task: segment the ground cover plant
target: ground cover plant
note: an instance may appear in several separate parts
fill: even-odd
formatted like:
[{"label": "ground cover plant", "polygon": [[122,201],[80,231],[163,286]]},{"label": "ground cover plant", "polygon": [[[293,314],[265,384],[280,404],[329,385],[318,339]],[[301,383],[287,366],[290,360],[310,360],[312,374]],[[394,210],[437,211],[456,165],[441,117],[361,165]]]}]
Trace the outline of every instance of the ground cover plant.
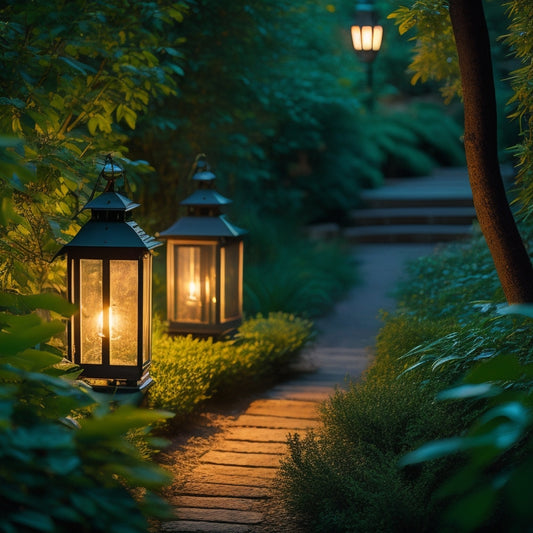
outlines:
[{"label": "ground cover plant", "polygon": [[290,367],[301,351],[313,338],[313,324],[308,320],[284,313],[278,312],[265,316],[259,315],[243,322],[234,338],[218,340],[194,338],[190,336],[169,336],[162,332],[154,336],[151,374],[155,382],[148,394],[147,402],[151,407],[171,410],[174,414],[173,425],[177,424],[205,405],[205,401],[214,397],[229,396],[250,392],[282,378],[290,372]]},{"label": "ground cover plant", "polygon": [[448,531],[452,528],[461,531],[525,531],[533,521],[529,504],[531,492],[525,480],[530,471],[532,409],[531,402],[531,320],[517,313],[532,314],[528,307],[507,309],[488,250],[482,239],[476,237],[466,244],[446,246],[432,255],[410,263],[408,279],[397,290],[398,308],[394,313],[384,316],[384,325],[378,337],[375,362],[360,382],[351,384],[346,392],[339,391],[322,406],[323,427],[304,439],[294,436],[290,439],[290,454],[282,465],[280,485],[289,505],[304,516],[313,531]]},{"label": "ground cover plant", "polygon": [[244,291],[244,311],[247,316],[253,316],[259,313],[266,315],[271,312],[280,311],[310,318],[315,318],[326,313],[345,292],[358,281],[356,259],[353,250],[341,239],[316,240],[308,237],[296,221],[293,225],[287,221],[250,216],[243,219],[243,224],[249,231],[245,246]]},{"label": "ground cover plant", "polygon": [[[0,474],[2,481],[0,488],[1,531],[6,533],[39,532],[109,532],[138,533],[147,531],[150,520],[169,516],[168,506],[156,493],[169,479],[165,472],[154,464],[144,460],[129,436],[132,431],[148,446],[147,428],[171,414],[153,410],[141,410],[132,405],[113,406],[115,399],[105,395],[96,395],[76,380],[80,370],[64,360],[51,339],[65,330],[61,316],[69,316],[73,310],[70,304],[52,294],[25,296],[0,293]],[[52,315],[52,320],[42,318],[43,313]]]}]

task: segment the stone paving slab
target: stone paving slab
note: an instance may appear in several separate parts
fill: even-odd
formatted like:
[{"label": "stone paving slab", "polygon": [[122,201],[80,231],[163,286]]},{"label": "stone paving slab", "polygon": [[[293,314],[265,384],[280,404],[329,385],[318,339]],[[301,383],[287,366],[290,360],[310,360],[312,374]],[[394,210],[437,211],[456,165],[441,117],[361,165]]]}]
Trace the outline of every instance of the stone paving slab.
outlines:
[{"label": "stone paving slab", "polygon": [[274,465],[267,467],[257,467],[239,466],[219,464],[201,464],[194,470],[201,478],[202,474],[210,476],[214,479],[218,477],[242,478],[244,480],[255,478],[266,479],[272,479],[276,476],[277,469]]},{"label": "stone paving slab", "polygon": [[301,429],[305,429],[309,427],[315,426],[319,423],[317,419],[308,419],[286,418],[278,416],[256,415],[251,415],[247,413],[240,416],[235,422],[236,427],[266,428],[271,429],[288,429],[292,430]]},{"label": "stone paving slab", "polygon": [[272,469],[273,471],[270,476],[256,476],[252,474],[243,475],[227,474],[223,472],[216,472],[212,469],[205,469],[201,470],[196,470],[194,474],[194,478],[196,482],[205,483],[223,484],[227,485],[261,487],[267,489],[272,486],[272,481],[276,474],[276,469]]},{"label": "stone paving slab", "polygon": [[202,464],[215,464],[233,466],[266,467],[278,466],[279,464],[281,454],[253,453],[243,453],[224,451],[217,451],[211,450],[202,457]]},{"label": "stone paving slab", "polygon": [[260,522],[262,518],[262,513],[251,511],[245,511],[230,509],[215,509],[193,508],[183,507],[176,510],[183,520],[201,520],[207,522],[213,522],[231,524],[256,524]]},{"label": "stone paving slab", "polygon": [[275,442],[261,443],[261,446],[257,446],[257,443],[252,441],[224,440],[219,443],[215,444],[213,448],[214,451],[222,451],[239,452],[245,454],[276,454],[278,455],[286,453],[287,447],[285,442],[281,443]]},{"label": "stone paving slab", "polygon": [[249,525],[241,524],[216,523],[200,521],[192,521],[180,520],[178,521],[168,522],[163,525],[161,529],[162,532],[171,533],[186,532],[209,533],[246,533],[251,531]]},{"label": "stone paving slab", "polygon": [[312,419],[317,419],[318,415],[316,402],[297,401],[289,400],[277,400],[259,399],[250,404],[246,411],[246,415],[258,415],[281,416],[287,418]]},{"label": "stone paving slab", "polygon": [[212,480],[207,482],[193,481],[187,483],[181,491],[181,494],[190,495],[221,496],[219,497],[234,497],[236,498],[245,497],[249,499],[262,499],[268,496],[269,492],[268,487],[260,487],[243,484],[238,485],[222,483],[216,483]]},{"label": "stone paving slab", "polygon": [[254,500],[249,498],[227,497],[199,496],[189,496],[183,495],[172,499],[171,502],[174,506],[181,508],[189,507],[196,508],[222,509],[246,511],[251,510],[254,504]]},{"label": "stone paving slab", "polygon": [[284,429],[248,428],[250,427],[231,427],[226,434],[226,438],[230,440],[236,440],[260,443],[287,443],[287,436],[291,431]]}]

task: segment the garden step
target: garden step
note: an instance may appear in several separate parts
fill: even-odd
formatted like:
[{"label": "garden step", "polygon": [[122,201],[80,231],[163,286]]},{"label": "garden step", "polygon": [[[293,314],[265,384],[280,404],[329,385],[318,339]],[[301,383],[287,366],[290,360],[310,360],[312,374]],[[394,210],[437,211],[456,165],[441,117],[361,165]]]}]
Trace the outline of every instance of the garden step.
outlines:
[{"label": "garden step", "polygon": [[361,199],[365,208],[383,208],[406,207],[418,208],[427,207],[473,207],[473,201],[471,196],[465,195],[454,196],[450,193],[438,193],[433,196],[428,192],[422,195],[418,194],[414,192],[409,196],[386,195],[379,189],[374,191],[366,191],[362,193]]},{"label": "garden step", "polygon": [[388,225],[362,226],[347,228],[342,232],[347,241],[351,243],[421,243],[445,242],[454,241],[467,238],[472,232],[472,225],[457,225],[421,224],[417,225],[405,224],[400,225]]},{"label": "garden step", "polygon": [[351,227],[343,228],[342,234],[350,243],[433,243],[454,241],[466,238],[472,234],[472,226],[476,216],[466,169],[442,169],[434,175],[424,178],[391,179],[386,182],[384,187],[375,190],[365,191],[361,194],[362,208],[353,210],[350,214]]},{"label": "garden step", "polygon": [[415,225],[420,224],[470,225],[476,217],[475,209],[471,206],[446,206],[444,207],[405,207],[377,208],[353,210],[350,214],[350,220],[357,226],[403,224]]}]

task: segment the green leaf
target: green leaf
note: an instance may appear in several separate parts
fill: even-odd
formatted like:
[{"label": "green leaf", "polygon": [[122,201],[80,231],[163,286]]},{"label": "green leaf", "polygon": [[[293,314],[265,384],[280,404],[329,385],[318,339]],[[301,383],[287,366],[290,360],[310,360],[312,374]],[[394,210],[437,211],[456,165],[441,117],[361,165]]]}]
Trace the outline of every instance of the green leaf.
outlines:
[{"label": "green leaf", "polygon": [[529,318],[533,318],[533,304],[514,304],[498,309],[498,313],[502,315],[506,315],[517,314],[529,317]]},{"label": "green leaf", "polygon": [[465,377],[465,381],[469,383],[497,382],[506,381],[519,381],[520,379],[533,378],[533,364],[522,365],[519,360],[515,355],[503,354],[492,358],[476,365],[473,369],[469,371]]},{"label": "green leaf", "polygon": [[405,466],[436,459],[442,458],[458,452],[464,449],[464,439],[460,437],[455,437],[453,438],[445,439],[427,443],[412,452],[405,455],[399,462],[399,466]]},{"label": "green leaf", "polygon": [[34,347],[40,343],[48,341],[51,337],[65,331],[65,325],[59,320],[44,322],[34,315],[18,316],[0,315],[0,321],[8,324],[0,333],[0,343],[3,355],[12,355],[17,354],[25,349]]},{"label": "green leaf", "polygon": [[77,70],[84,75],[86,75],[90,72],[94,73],[97,71],[89,65],[73,59],[63,56],[58,57],[67,64]]},{"label": "green leaf", "polygon": [[62,362],[63,358],[49,352],[31,349],[27,349],[14,355],[5,357],[1,356],[0,357],[2,364],[8,364],[27,371],[41,371],[48,367]]},{"label": "green leaf", "polygon": [[472,492],[463,496],[457,501],[452,504],[446,514],[450,517],[455,524],[460,524],[460,531],[472,531],[477,530],[480,525],[484,523],[494,507],[496,499],[496,491],[490,484],[486,486],[477,488]]},{"label": "green leaf", "polygon": [[24,313],[38,309],[50,310],[58,313],[65,317],[69,317],[77,311],[77,307],[73,304],[69,303],[65,298],[53,293],[47,293],[31,295],[24,295],[9,293],[0,293],[0,308],[4,308],[8,309],[12,312],[19,310]]},{"label": "green leaf", "polygon": [[477,384],[473,384],[461,385],[441,392],[436,396],[440,400],[447,400],[454,399],[452,400],[472,398],[485,398],[494,396],[500,393],[501,389],[489,383],[479,383]]},{"label": "green leaf", "polygon": [[40,512],[29,510],[23,510],[11,515],[11,519],[15,522],[24,526],[31,528],[36,531],[51,532],[55,531],[54,523],[48,515]]}]

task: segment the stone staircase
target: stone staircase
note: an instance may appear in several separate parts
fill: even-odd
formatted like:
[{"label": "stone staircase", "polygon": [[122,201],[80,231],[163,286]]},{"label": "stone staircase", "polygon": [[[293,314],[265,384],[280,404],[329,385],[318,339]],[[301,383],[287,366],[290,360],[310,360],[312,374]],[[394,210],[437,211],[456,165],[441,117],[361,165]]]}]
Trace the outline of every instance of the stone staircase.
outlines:
[{"label": "stone staircase", "polygon": [[476,217],[466,169],[456,168],[452,169],[439,169],[430,177],[388,180],[380,189],[362,192],[363,208],[354,210],[350,214],[351,226],[344,229],[343,234],[352,243],[413,243],[454,241],[465,238],[471,234],[473,223]]},{"label": "stone staircase", "polygon": [[313,228],[313,232],[317,237],[328,238],[341,234],[350,243],[434,243],[460,240],[469,236],[476,218],[466,168],[447,168],[438,170],[432,175],[427,177],[400,179],[390,179],[380,188],[363,192],[361,196],[363,206],[350,212],[349,223],[345,228],[335,228],[331,224]]}]

